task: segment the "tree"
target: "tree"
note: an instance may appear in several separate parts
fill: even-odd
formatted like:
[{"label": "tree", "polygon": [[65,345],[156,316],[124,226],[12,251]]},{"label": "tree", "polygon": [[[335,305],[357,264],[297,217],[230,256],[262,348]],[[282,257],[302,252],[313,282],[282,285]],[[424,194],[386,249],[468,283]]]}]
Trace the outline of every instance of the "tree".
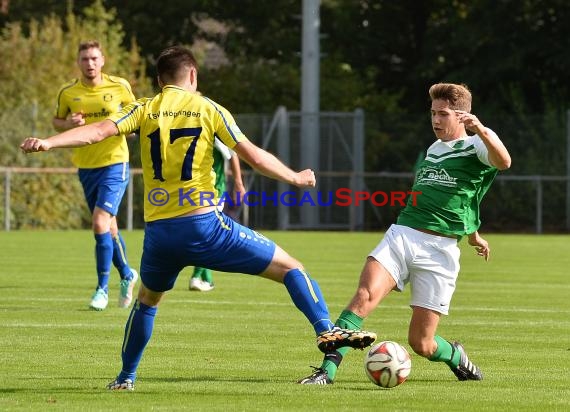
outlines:
[{"label": "tree", "polygon": [[[473,109],[483,121],[498,131],[511,151],[514,161],[510,174],[564,174],[566,170],[564,151],[559,148],[565,147],[566,111],[570,106],[570,84],[567,80],[570,55],[567,51],[570,41],[570,3],[565,0],[357,0],[321,0],[321,109],[350,111],[361,106],[366,112],[366,170],[410,171],[418,154],[433,138],[429,128],[427,88],[437,81],[465,82],[474,93]],[[200,62],[200,90],[226,106],[235,113],[254,112],[270,113],[281,104],[295,111],[300,105],[301,2],[297,0],[276,0],[269,2],[254,0],[173,0],[168,2],[115,0],[105,0],[105,4],[117,10],[115,17],[125,25],[122,48],[129,49],[133,37],[141,47],[149,76],[155,76],[151,68],[159,51],[170,44],[182,44],[192,47]],[[29,0],[25,2],[10,2],[8,14],[0,14],[0,26],[7,30],[17,21],[41,20],[48,13],[77,15],[83,7],[93,4],[92,0],[59,1],[55,0]],[[22,58],[16,56],[14,65],[5,59],[0,65],[22,66],[35,57],[26,50],[27,44],[14,41],[10,48],[19,48]],[[34,121],[33,98],[25,99],[27,122],[20,127],[33,130],[45,123],[42,119]],[[28,83],[21,80],[16,88],[5,84],[13,79],[1,78],[0,91],[9,97],[26,89]],[[65,49],[53,50],[48,44],[43,52],[48,56],[64,55]],[[23,25],[16,37],[27,36],[33,25]],[[11,50],[1,49],[2,56],[11,56]],[[213,54],[218,55],[217,64],[211,64]],[[35,107],[41,108],[46,103],[39,100]],[[33,51],[41,57],[42,49]]]},{"label": "tree", "polygon": [[[70,151],[58,151],[40,156],[26,156],[20,153],[17,145],[28,135],[46,136],[54,132],[51,125],[56,97],[60,86],[77,76],[76,66],[77,46],[81,40],[96,38],[102,43],[106,56],[106,71],[126,77],[132,84],[137,95],[150,94],[151,84],[145,73],[145,62],[140,56],[136,42],[132,41],[130,50],[122,46],[124,34],[122,27],[116,20],[115,12],[104,8],[100,0],[84,10],[82,17],[69,12],[65,18],[65,23],[58,17],[52,14],[39,21],[32,19],[29,23],[15,22],[9,23],[3,28],[0,38],[0,93],[4,98],[0,101],[1,121],[3,125],[0,135],[0,166],[71,166],[69,161]],[[11,211],[15,227],[41,226],[46,228],[63,227],[81,227],[86,217],[83,197],[75,178],[41,175],[27,175],[18,177],[18,182],[13,187],[14,204],[20,209]],[[40,190],[53,185],[61,190]]]}]

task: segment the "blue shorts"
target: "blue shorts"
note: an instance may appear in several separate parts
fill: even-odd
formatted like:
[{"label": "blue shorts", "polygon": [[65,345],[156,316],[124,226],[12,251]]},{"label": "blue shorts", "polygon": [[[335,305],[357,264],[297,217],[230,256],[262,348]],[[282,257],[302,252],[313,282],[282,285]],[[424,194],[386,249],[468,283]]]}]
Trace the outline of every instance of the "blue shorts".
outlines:
[{"label": "blue shorts", "polygon": [[205,214],[154,221],[146,224],[140,274],[143,284],[153,291],[162,292],[172,289],[181,270],[188,266],[198,266],[226,272],[235,272],[256,275],[260,274],[269,266],[276,248],[275,243],[251,229],[241,225],[222,213],[216,211]]},{"label": "blue shorts", "polygon": [[78,175],[83,188],[85,197],[91,213],[96,206],[108,212],[113,216],[116,216],[123,196],[129,181],[129,163],[120,163],[99,168],[83,169],[78,169]]}]

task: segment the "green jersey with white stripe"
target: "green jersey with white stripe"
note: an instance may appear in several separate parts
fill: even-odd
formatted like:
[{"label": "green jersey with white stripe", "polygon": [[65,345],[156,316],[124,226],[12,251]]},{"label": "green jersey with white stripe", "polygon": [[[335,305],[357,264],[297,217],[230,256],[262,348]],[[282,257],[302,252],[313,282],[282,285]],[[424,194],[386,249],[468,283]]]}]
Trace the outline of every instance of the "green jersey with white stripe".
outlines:
[{"label": "green jersey with white stripe", "polygon": [[[498,172],[496,168],[490,165],[486,146],[478,135],[474,135],[446,142],[438,140],[430,146],[423,161],[419,164],[412,190],[421,193],[414,197],[410,197],[406,206],[397,219],[397,224],[419,229],[426,229],[447,235],[453,235],[460,237],[477,231],[480,225],[480,218],[479,205],[484,195],[489,188]],[[488,129],[489,134],[496,136],[492,130]]]}]

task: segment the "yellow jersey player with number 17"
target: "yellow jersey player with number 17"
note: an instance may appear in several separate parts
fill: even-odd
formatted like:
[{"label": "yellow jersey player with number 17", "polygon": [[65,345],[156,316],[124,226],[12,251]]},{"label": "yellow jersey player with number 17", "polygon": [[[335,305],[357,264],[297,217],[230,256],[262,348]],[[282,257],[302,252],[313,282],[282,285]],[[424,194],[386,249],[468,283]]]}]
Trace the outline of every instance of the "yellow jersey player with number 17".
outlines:
[{"label": "yellow jersey player with number 17", "polygon": [[[28,138],[20,146],[25,153],[43,151],[58,147],[81,146],[99,142],[118,133],[130,133],[140,128],[145,201],[145,232],[141,268],[141,284],[138,296],[127,322],[122,347],[122,370],[107,387],[111,390],[133,390],[138,366],[144,350],[151,337],[158,305],[165,292],[173,288],[180,271],[187,266],[199,266],[221,271],[260,276],[284,284],[294,304],[305,316],[317,335],[317,345],[321,351],[342,347],[364,348],[376,339],[375,333],[333,327],[326,304],[317,282],[311,278],[300,263],[268,238],[234,221],[216,207],[217,197],[214,185],[215,176],[212,170],[214,142],[216,136],[242,159],[263,175],[300,187],[313,187],[316,182],[314,172],[309,169],[295,172],[269,153],[250,142],[240,130],[229,112],[217,103],[197,93],[197,64],[192,53],[183,47],[174,46],[164,50],[157,59],[157,72],[162,91],[151,99],[140,99],[104,121],[74,129],[46,139]],[[289,345],[295,337],[288,331],[281,342]],[[259,307],[259,315],[263,316],[265,309]]]}]

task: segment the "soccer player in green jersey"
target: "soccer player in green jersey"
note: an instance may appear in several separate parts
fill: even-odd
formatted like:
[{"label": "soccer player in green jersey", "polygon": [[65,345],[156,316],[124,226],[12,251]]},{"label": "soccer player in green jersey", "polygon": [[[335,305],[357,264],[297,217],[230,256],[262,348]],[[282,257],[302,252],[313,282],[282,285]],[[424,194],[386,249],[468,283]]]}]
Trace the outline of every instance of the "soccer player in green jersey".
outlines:
[{"label": "soccer player in green jersey", "polygon": [[[214,138],[218,138],[257,171],[264,175],[298,187],[314,187],[317,181],[311,168],[295,172],[271,154],[255,145],[242,133],[229,111],[214,101],[197,93],[198,74],[197,63],[192,53],[184,47],[172,46],[161,52],[156,64],[161,92],[154,97],[141,99],[103,121],[76,128],[45,139],[26,138],[20,147],[25,153],[40,152],[60,147],[79,147],[104,141],[119,133],[130,133],[140,128],[141,157],[145,197],[145,233],[140,272],[141,282],[138,296],[125,327],[122,349],[122,370],[107,387],[111,390],[133,390],[137,369],[145,348],[151,337],[158,306],[165,292],[173,288],[180,271],[187,266],[200,266],[226,272],[256,275],[284,284],[294,304],[306,317],[317,336],[317,346],[322,351],[343,347],[362,348],[370,345],[376,338],[375,333],[334,327],[325,301],[318,284],[305,270],[302,264],[269,239],[232,219],[218,210],[214,182],[213,162]],[[204,344],[203,337],[197,337],[199,344]]]},{"label": "soccer player in green jersey", "polygon": [[[462,345],[457,342],[450,342],[436,334],[441,315],[447,315],[458,275],[460,253],[457,243],[461,237],[467,236],[469,244],[475,247],[478,254],[487,260],[490,252],[489,244],[478,234],[480,202],[499,170],[510,168],[511,160],[508,151],[495,133],[483,125],[471,111],[472,96],[466,85],[439,83],[430,87],[432,129],[437,139],[428,149],[424,159],[419,163],[412,191],[421,192],[417,197],[415,206],[410,200],[398,217],[397,222],[388,229],[383,239],[367,257],[355,295],[337,320],[336,325],[341,327],[360,328],[364,320],[392,290],[401,291],[410,283],[412,315],[408,333],[408,342],[415,353],[434,362],[445,362],[459,380],[481,380],[483,376],[479,368],[469,360]],[[300,380],[300,384],[332,384],[346,350],[342,348],[325,354],[322,365],[307,377]]]},{"label": "soccer player in green jersey", "polygon": [[[215,179],[214,188],[220,198],[226,191],[226,161],[228,161],[233,182],[231,197],[233,204],[237,204],[236,193],[246,193],[241,174],[241,169],[238,156],[226,146],[216,137],[214,143],[216,150],[213,151],[213,168],[215,175]],[[210,269],[202,267],[194,267],[193,273],[190,279],[189,286],[189,290],[206,292],[214,289],[213,279],[213,275]],[[223,211],[228,202],[222,202],[218,207],[220,211]]]},{"label": "soccer player in green jersey", "polygon": [[[92,214],[92,227],[96,243],[95,251],[98,282],[90,303],[90,308],[100,311],[106,309],[108,302],[108,284],[112,263],[117,269],[121,278],[118,299],[119,307],[128,308],[131,302],[134,285],[139,274],[127,264],[125,243],[118,229],[116,216],[129,179],[129,154],[125,134],[118,134],[99,145],[74,148],[72,160],[77,169],[88,206]],[[102,120],[135,100],[130,84],[122,78],[101,73],[105,62],[100,45],[97,41],[88,41],[79,44],[77,64],[81,72],[81,77],[63,86],[58,94],[56,111],[52,126],[60,132]]]}]

